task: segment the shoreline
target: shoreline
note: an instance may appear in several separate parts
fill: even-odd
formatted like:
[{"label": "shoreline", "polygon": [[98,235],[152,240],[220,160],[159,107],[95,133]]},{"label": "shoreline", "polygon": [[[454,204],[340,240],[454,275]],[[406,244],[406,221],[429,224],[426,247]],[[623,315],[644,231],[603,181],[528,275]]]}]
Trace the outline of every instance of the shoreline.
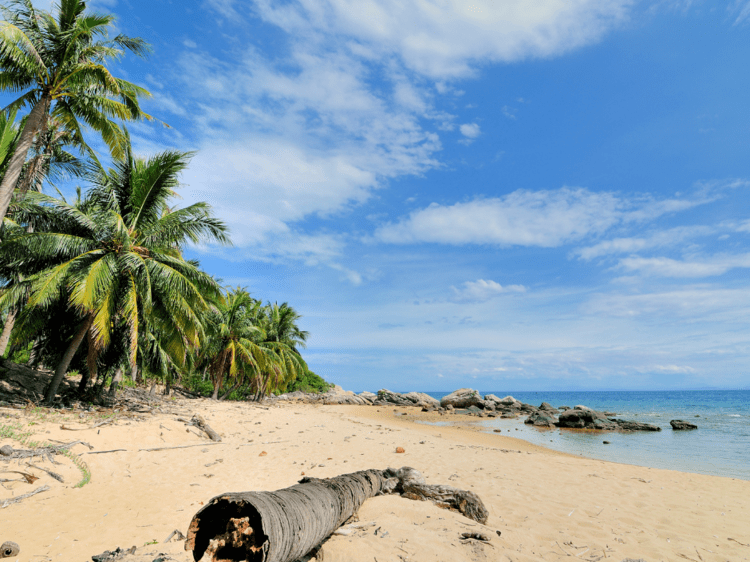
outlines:
[{"label": "shoreline", "polygon": [[[12,540],[21,544],[20,562],[45,558],[84,561],[103,551],[137,546],[135,561],[152,562],[160,552],[179,562],[193,562],[180,543],[162,543],[175,528],[184,532],[190,519],[203,502],[222,492],[252,490],[275,490],[294,484],[303,474],[321,478],[372,468],[411,466],[423,472],[428,483],[449,485],[476,492],[491,512],[485,531],[493,535],[490,545],[462,544],[459,534],[478,525],[461,516],[430,504],[387,495],[367,500],[359,513],[360,522],[374,521],[382,530],[379,536],[363,531],[351,536],[333,536],[324,543],[320,557],[326,561],[396,560],[398,554],[414,562],[441,560],[475,561],[488,560],[519,561],[564,560],[572,556],[588,561],[639,558],[651,561],[681,559],[681,555],[697,560],[696,548],[705,562],[750,560],[750,511],[744,498],[750,497],[750,481],[619,464],[558,452],[508,435],[484,432],[473,422],[440,427],[418,423],[426,418],[414,408],[288,404],[260,405],[180,399],[167,401],[170,412],[119,418],[110,424],[71,433],[60,428],[62,415],[75,418],[63,422],[78,429],[92,426],[99,416],[52,412],[43,420],[38,413],[0,409],[0,424],[17,423],[35,432],[31,439],[68,441],[81,438],[98,450],[126,449],[99,455],[78,445],[72,451],[84,458],[92,474],[89,485],[73,489],[75,470],[67,466],[55,469],[66,476],[66,484],[58,484],[37,470],[40,480],[32,486],[19,482],[0,492],[2,499],[48,483],[51,489],[0,511],[0,541]],[[199,412],[224,440],[215,445],[176,418]],[[45,526],[29,525],[44,512]],[[148,452],[151,448],[187,446]],[[0,447],[11,441],[0,438]]]}]

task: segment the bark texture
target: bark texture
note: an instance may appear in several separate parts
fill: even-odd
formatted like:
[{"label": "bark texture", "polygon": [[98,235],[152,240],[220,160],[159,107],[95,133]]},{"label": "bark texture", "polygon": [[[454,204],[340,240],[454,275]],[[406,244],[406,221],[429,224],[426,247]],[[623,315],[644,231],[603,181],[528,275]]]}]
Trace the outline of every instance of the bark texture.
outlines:
[{"label": "bark texture", "polygon": [[5,323],[3,327],[2,334],[0,334],[0,356],[3,356],[7,348],[10,338],[11,333],[15,323],[16,315],[16,310],[11,310],[7,315]]},{"label": "bark texture", "polygon": [[0,184],[0,223],[5,216],[12,199],[14,190],[22,171],[29,150],[37,133],[41,129],[49,110],[51,100],[45,95],[32,109],[28,116],[14,153],[10,160]]},{"label": "bark texture", "polygon": [[9,558],[18,555],[20,552],[20,548],[17,543],[9,541],[5,541],[0,547],[0,558]]},{"label": "bark texture", "polygon": [[78,331],[71,342],[56,370],[52,380],[45,394],[45,403],[50,406],[54,401],[58,389],[76,352],[93,321],[93,316],[89,315],[81,324]]},{"label": "bark texture", "polygon": [[195,562],[293,562],[310,552],[359,510],[364,501],[378,494],[399,493],[412,499],[430,499],[442,507],[455,509],[482,523],[486,522],[488,512],[476,494],[448,487],[427,485],[419,472],[408,467],[397,470],[366,470],[323,480],[304,477],[297,485],[273,492],[248,492],[223,494],[212,499],[194,516],[187,533],[185,549],[192,551]]}]

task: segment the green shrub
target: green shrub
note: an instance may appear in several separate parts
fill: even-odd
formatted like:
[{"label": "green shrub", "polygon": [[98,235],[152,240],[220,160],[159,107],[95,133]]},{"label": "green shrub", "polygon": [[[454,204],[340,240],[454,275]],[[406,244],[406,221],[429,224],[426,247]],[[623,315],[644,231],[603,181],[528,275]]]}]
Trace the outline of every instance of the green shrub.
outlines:
[{"label": "green shrub", "polygon": [[313,372],[308,370],[308,371],[291,383],[286,392],[300,391],[310,393],[320,393],[327,392],[333,385],[327,382],[318,375]]}]

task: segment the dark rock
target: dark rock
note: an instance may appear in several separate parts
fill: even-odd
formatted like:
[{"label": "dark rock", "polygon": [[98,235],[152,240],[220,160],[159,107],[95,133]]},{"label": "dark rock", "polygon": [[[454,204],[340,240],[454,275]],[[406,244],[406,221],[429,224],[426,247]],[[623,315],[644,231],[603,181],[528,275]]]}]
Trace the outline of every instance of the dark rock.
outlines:
[{"label": "dark rock", "polygon": [[0,456],[11,456],[14,452],[13,448],[9,445],[5,445],[5,446],[0,447]]},{"label": "dark rock", "polygon": [[520,411],[526,413],[533,413],[538,411],[538,408],[530,404],[522,403],[520,405]]},{"label": "dark rock", "polygon": [[452,406],[455,408],[467,408],[471,406],[483,406],[483,400],[478,391],[472,389],[464,388],[455,391],[441,399],[440,404],[445,407]]},{"label": "dark rock", "polygon": [[546,412],[550,414],[557,415],[561,412],[548,403],[544,402],[539,406],[539,410],[542,411]]},{"label": "dark rock", "polygon": [[609,421],[612,421],[618,425],[618,429],[629,431],[661,431],[661,427],[656,426],[649,424],[625,420],[621,420],[613,418]]},{"label": "dark rock", "polygon": [[691,430],[696,429],[699,427],[692,423],[681,420],[670,420],[670,424],[673,430]]},{"label": "dark rock", "polygon": [[382,389],[377,392],[378,400],[388,403],[405,406],[410,406],[415,403],[408,399],[399,393],[390,391],[386,389]]},{"label": "dark rock", "polygon": [[531,425],[538,427],[553,427],[556,422],[557,422],[556,418],[548,413],[540,411],[531,414],[523,423]]},{"label": "dark rock", "polygon": [[596,417],[594,411],[589,409],[580,409],[576,408],[562,412],[559,416],[557,426],[563,428],[577,428],[582,429],[588,426],[592,426]]},{"label": "dark rock", "polygon": [[466,411],[469,413],[475,413],[473,414],[479,413],[482,411],[478,406],[473,405],[466,408]]},{"label": "dark rock", "polygon": [[603,444],[608,445],[606,444],[610,444],[610,441],[605,440],[604,439]]}]

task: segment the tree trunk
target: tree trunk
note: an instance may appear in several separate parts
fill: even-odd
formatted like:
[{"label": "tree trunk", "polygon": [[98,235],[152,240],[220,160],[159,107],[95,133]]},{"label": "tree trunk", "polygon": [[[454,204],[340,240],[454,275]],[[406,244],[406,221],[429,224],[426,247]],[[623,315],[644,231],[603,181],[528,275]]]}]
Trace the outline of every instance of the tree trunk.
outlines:
[{"label": "tree trunk", "polygon": [[58,365],[52,380],[46,392],[45,401],[46,405],[52,405],[58,389],[76,352],[93,321],[93,315],[89,315],[81,324],[78,331],[69,345],[61,361]]},{"label": "tree trunk", "polygon": [[114,398],[116,394],[116,391],[123,378],[123,372],[122,368],[118,368],[115,373],[112,380],[109,390],[109,397]]},{"label": "tree trunk", "polygon": [[219,400],[224,400],[234,391],[241,385],[241,381],[236,383],[220,397],[219,396]]},{"label": "tree trunk", "polygon": [[27,119],[15,150],[0,184],[0,224],[4,218],[13,197],[13,193],[23,168],[28,152],[32,145],[34,137],[41,128],[48,113],[51,101],[48,95],[44,95],[41,99],[32,109]]},{"label": "tree trunk", "polygon": [[220,389],[220,385],[218,384],[217,383],[214,387],[214,389],[211,398],[214,400],[218,400],[218,394]]},{"label": "tree trunk", "polygon": [[155,379],[149,391],[150,396],[151,395],[155,395],[156,385],[157,387],[157,382]]},{"label": "tree trunk", "polygon": [[404,467],[399,470],[369,470],[347,474],[325,480],[305,478],[297,485],[273,492],[228,493],[213,498],[195,514],[189,527],[185,549],[193,551],[193,560],[203,562],[290,562],[298,560],[315,548],[358,511],[365,500],[380,493],[397,493],[411,499],[429,499],[440,507],[458,511],[470,518],[483,524],[487,521],[488,513],[480,498],[475,493],[444,486],[427,485],[419,472],[412,468]]},{"label": "tree trunk", "polygon": [[85,392],[89,380],[96,381],[98,375],[97,356],[98,355],[94,343],[94,339],[91,331],[88,331],[87,371],[83,373],[78,390],[79,394]]},{"label": "tree trunk", "polygon": [[14,325],[16,317],[16,310],[11,310],[8,314],[4,325],[2,333],[0,336],[0,357],[3,356],[7,348],[10,339],[10,335]]}]

